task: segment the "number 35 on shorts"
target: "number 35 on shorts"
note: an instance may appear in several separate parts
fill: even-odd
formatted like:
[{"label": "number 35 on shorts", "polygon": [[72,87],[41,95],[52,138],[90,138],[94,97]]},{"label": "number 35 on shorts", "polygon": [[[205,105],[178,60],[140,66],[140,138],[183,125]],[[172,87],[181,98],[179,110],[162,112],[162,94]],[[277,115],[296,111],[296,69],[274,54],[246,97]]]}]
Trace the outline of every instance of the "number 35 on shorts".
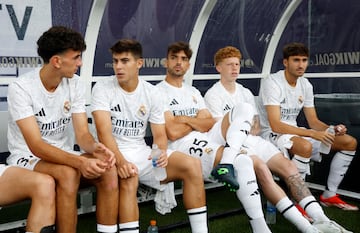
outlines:
[{"label": "number 35 on shorts", "polygon": [[204,153],[209,154],[214,150],[212,148],[208,146],[209,142],[206,140],[202,139],[194,138],[194,142],[193,140],[191,147],[189,149],[189,154],[193,156],[201,157]]}]

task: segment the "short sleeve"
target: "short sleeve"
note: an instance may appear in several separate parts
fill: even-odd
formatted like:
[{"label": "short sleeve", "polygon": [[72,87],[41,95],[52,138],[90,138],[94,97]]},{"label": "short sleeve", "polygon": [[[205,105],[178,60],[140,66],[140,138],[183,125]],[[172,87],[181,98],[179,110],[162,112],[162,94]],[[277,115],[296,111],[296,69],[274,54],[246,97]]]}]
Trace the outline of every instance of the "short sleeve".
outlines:
[{"label": "short sleeve", "polygon": [[108,96],[109,90],[107,91],[103,91],[106,90],[104,81],[97,81],[92,90],[91,107],[90,105],[91,112],[98,111],[96,110],[110,111],[110,102]]},{"label": "short sleeve", "polygon": [[304,78],[306,81],[305,92],[305,96],[304,107],[314,107],[314,100],[313,87],[311,83],[306,79]]},{"label": "short sleeve", "polygon": [[32,105],[32,99],[30,95],[16,82],[15,82],[11,84],[10,83],[8,90],[8,108],[10,116],[14,122],[15,121],[34,115]]},{"label": "short sleeve", "polygon": [[262,87],[261,86],[262,89],[261,96],[260,96],[262,100],[264,105],[280,105],[281,97],[281,90],[279,86],[275,83],[272,77],[269,77],[262,79],[261,83]]},{"label": "short sleeve", "polygon": [[70,85],[70,93],[72,101],[72,105],[71,109],[72,113],[82,113],[86,111],[86,100],[85,96],[86,90],[86,86],[84,82],[77,76],[76,79],[72,79]]},{"label": "short sleeve", "polygon": [[212,90],[213,89],[209,89],[208,93],[207,91],[204,97],[205,101],[205,103],[207,106],[210,112],[214,118],[219,118],[223,116],[222,104],[222,99],[217,96]]},{"label": "short sleeve", "polygon": [[160,89],[158,86],[151,86],[152,89],[151,94],[152,105],[151,114],[149,120],[149,122],[156,124],[165,124],[165,121],[164,112],[167,110],[166,103],[163,97],[163,93],[162,95]]}]

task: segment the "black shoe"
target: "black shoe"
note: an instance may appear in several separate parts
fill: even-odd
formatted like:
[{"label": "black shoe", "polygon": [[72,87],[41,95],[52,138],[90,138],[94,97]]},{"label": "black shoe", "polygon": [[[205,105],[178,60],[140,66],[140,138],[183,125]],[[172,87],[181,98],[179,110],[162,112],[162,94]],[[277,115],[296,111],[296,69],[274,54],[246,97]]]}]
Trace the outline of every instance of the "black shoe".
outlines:
[{"label": "black shoe", "polygon": [[212,170],[211,174],[218,182],[222,183],[232,191],[234,191],[234,192],[239,189],[239,185],[235,177],[235,175],[234,168],[232,164],[219,164]]}]

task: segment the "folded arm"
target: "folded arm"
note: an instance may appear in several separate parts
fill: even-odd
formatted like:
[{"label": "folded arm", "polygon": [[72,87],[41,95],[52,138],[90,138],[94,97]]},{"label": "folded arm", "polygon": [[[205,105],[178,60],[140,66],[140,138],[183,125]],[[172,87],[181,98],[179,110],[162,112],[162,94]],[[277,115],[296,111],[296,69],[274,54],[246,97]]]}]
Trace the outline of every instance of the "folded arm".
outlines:
[{"label": "folded arm", "polygon": [[198,112],[197,117],[181,116],[175,116],[169,111],[165,112],[166,127],[166,131],[169,139],[173,141],[177,139],[181,138],[193,131],[206,132],[210,130],[214,124],[215,120],[207,109],[203,109]]}]

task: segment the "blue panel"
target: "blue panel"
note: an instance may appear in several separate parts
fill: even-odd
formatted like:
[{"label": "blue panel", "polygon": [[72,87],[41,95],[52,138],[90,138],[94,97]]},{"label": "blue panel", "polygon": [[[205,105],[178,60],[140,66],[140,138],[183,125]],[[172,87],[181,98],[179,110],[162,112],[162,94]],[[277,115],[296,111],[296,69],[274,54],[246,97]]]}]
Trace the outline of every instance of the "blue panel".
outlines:
[{"label": "blue panel", "polygon": [[360,79],[358,78],[325,78],[327,79],[321,78],[313,78],[308,80],[313,84],[314,92],[314,93],[318,94],[333,93],[360,93]]},{"label": "blue panel", "polygon": [[192,31],[193,26],[203,4],[204,0],[150,0],[134,0],[130,1],[126,0],[109,0],[104,15],[97,44],[93,75],[95,76],[113,74],[111,54],[109,53],[109,49],[119,38],[132,38],[141,42],[143,46],[143,51],[145,63],[142,69],[140,70],[141,74],[149,75],[156,74],[165,74],[165,70],[161,64],[164,57],[166,57],[166,52],[168,44],[180,40],[189,41]]},{"label": "blue panel", "polygon": [[279,48],[276,54],[272,71],[274,71],[282,68],[282,53],[281,49],[284,44],[292,41],[303,42],[309,46],[311,54],[308,72],[314,72],[318,73],[327,72],[360,72],[360,23],[359,19],[360,3],[358,0],[350,0],[345,2],[338,0],[313,0],[311,1],[303,1],[294,14],[284,32],[279,44]]},{"label": "blue panel", "polygon": [[198,74],[217,73],[213,66],[213,57],[215,52],[220,48],[229,45],[239,48],[243,55],[242,68],[241,73],[260,73],[263,65],[263,61],[268,44],[274,29],[284,9],[287,5],[289,1],[285,0],[280,1],[266,0],[249,0],[237,1],[219,0],[216,5],[209,19],[200,45],[198,58],[196,62],[195,73]]},{"label": "blue panel", "polygon": [[93,0],[60,0],[62,1],[56,0],[51,0],[52,13],[52,17],[53,25],[61,25],[69,27],[74,29],[85,35],[86,28]]}]

